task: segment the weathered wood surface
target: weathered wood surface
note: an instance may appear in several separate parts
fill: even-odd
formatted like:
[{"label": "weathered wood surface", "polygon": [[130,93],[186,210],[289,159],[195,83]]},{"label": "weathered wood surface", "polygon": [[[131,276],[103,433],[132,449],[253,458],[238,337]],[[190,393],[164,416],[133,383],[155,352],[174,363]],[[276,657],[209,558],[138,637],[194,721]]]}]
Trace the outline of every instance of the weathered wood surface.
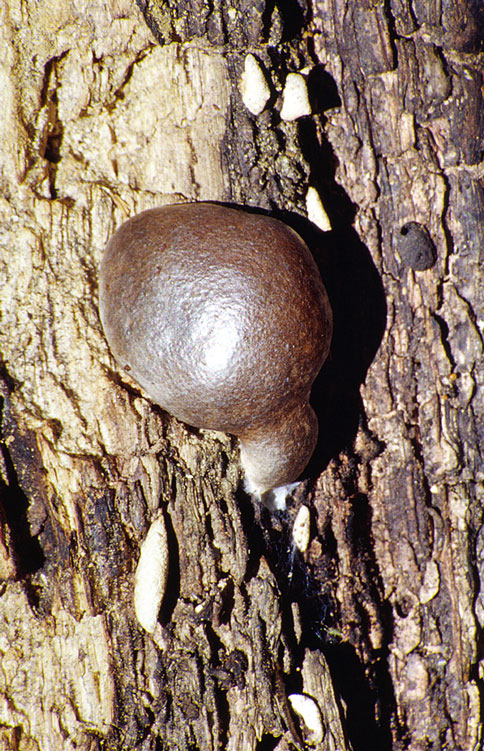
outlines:
[{"label": "weathered wood surface", "polygon": [[[129,1],[1,3],[0,236],[3,466],[0,490],[0,749],[289,749],[303,731],[290,711],[286,695],[303,691],[317,700],[327,729],[321,749],[454,749],[470,751],[480,745],[481,631],[484,614],[479,578],[482,561],[483,322],[482,225],[482,19],[476,3],[317,1],[313,7],[247,3],[218,6],[140,3],[152,30]],[[164,202],[209,199],[271,208],[302,232],[320,264],[336,315],[332,354],[313,392],[321,426],[321,443],[295,501],[312,507],[312,541],[305,561],[291,555],[288,525],[255,508],[239,488],[238,444],[228,436],[189,429],[152,406],[135,384],[119,372],[107,349],[97,314],[97,270],[106,239],[129,214]],[[155,641],[136,625],[132,603],[133,577],[141,541],[159,505],[168,528],[170,573],[161,615],[164,639]],[[248,50],[262,62],[273,95],[261,116],[251,116],[241,101],[240,78]],[[282,88],[287,74],[305,70],[314,114],[293,122],[280,120]],[[436,250],[436,264],[424,271],[401,231],[411,221],[426,229]],[[318,189],[333,229],[323,234],[304,220],[309,185]]]}]

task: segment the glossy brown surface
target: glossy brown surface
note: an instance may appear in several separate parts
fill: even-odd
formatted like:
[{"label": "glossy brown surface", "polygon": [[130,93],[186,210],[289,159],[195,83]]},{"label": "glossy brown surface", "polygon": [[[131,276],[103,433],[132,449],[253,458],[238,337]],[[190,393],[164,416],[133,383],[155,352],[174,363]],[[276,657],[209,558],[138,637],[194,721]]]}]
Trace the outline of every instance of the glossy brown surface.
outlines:
[{"label": "glossy brown surface", "polygon": [[[262,435],[267,424],[273,434],[285,413],[298,413],[297,406],[306,404],[313,381],[328,353],[332,327],[331,309],[315,263],[305,244],[292,229],[272,218],[205,203],[168,206],[143,212],[122,224],[106,248],[100,275],[100,313],[105,332],[115,358],[144,388],[155,402],[178,418],[194,426],[220,430],[241,436]],[[298,475],[311,454],[298,463]]]}]

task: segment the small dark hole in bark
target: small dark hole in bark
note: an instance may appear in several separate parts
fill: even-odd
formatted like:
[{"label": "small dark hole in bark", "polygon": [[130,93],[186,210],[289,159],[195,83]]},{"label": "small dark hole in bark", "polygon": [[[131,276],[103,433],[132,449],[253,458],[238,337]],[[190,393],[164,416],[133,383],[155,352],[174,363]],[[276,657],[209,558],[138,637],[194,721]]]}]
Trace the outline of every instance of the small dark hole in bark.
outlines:
[{"label": "small dark hole in bark", "polygon": [[400,618],[406,618],[409,614],[412,608],[412,604],[405,599],[403,598],[395,603],[395,611]]},{"label": "small dark hole in bark", "polygon": [[409,222],[401,227],[399,236],[397,238],[397,247],[403,266],[419,271],[427,270],[433,266],[436,260],[436,252],[435,247],[428,231],[425,227],[415,222]]}]

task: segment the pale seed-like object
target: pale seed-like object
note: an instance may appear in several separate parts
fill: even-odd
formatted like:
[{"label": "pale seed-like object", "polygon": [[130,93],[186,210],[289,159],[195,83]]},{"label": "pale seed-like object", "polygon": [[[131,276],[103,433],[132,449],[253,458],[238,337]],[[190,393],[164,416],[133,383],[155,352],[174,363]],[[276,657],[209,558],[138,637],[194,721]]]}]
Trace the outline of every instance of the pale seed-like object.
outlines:
[{"label": "pale seed-like object", "polygon": [[313,698],[303,694],[290,694],[288,698],[293,710],[302,720],[307,730],[306,742],[310,744],[315,744],[319,743],[323,740],[325,732],[321,712],[317,703]]},{"label": "pale seed-like object", "polygon": [[286,121],[293,121],[301,117],[306,116],[311,114],[311,110],[306,79],[300,73],[289,73],[284,86],[282,97],[282,106],[280,114],[282,119]]},{"label": "pale seed-like object", "polygon": [[159,611],[167,583],[169,559],[167,533],[161,509],[155,517],[141,546],[139,559],[135,575],[134,592],[134,607],[136,616],[139,623],[148,633],[153,634],[157,624]]},{"label": "pale seed-like object", "polygon": [[306,552],[309,544],[310,536],[310,514],[309,509],[306,505],[301,505],[293,522],[292,535],[293,542],[297,549],[303,554]]},{"label": "pale seed-like object", "polygon": [[256,116],[262,113],[270,97],[270,89],[268,85],[263,71],[257,59],[252,54],[248,54],[245,59],[244,64],[244,71],[241,77],[241,88],[242,100],[249,111]]},{"label": "pale seed-like object", "polygon": [[321,230],[325,232],[332,230],[330,220],[325,210],[318,192],[314,187],[310,186],[307,191],[306,198],[306,207],[308,219],[316,225]]}]

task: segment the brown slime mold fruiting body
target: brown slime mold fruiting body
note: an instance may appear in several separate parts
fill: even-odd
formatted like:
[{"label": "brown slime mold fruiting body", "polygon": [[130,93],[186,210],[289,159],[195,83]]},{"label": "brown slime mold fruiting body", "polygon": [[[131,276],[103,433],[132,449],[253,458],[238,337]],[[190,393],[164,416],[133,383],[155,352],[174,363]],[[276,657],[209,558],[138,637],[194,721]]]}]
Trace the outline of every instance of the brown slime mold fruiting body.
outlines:
[{"label": "brown slime mold fruiting body", "polygon": [[103,328],[115,358],[161,407],[189,425],[232,433],[240,438],[242,460],[249,490],[259,493],[294,481],[304,469],[314,449],[317,436],[317,419],[309,403],[310,388],[328,353],[332,330],[331,308],[316,265],[306,245],[294,231],[274,218],[206,203],[192,203],[150,209],[131,218],[118,229],[106,248],[100,274],[100,311]]}]

